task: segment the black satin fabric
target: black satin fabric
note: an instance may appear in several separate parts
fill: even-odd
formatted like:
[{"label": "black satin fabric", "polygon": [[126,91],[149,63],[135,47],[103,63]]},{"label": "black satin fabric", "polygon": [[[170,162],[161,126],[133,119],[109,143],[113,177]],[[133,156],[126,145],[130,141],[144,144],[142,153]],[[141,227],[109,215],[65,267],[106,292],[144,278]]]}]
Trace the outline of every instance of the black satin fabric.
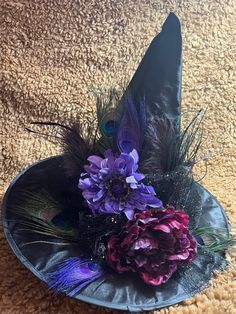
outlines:
[{"label": "black satin fabric", "polygon": [[145,101],[147,105],[148,116],[158,115],[159,116],[165,115],[179,127],[180,126],[181,100],[182,65],[182,43],[181,28],[179,20],[174,13],[170,13],[163,25],[161,33],[154,38],[149,47],[131,81],[126,91],[130,93],[135,103],[139,103],[145,96]]},{"label": "black satin fabric", "polygon": [[[81,255],[81,248],[77,245],[63,246],[41,243],[30,245],[23,245],[27,242],[31,241],[46,240],[42,236],[25,234],[19,231],[20,225],[16,222],[17,217],[14,212],[14,207],[15,201],[23,189],[34,191],[45,190],[52,194],[58,201],[63,202],[66,194],[69,200],[71,195],[75,193],[68,188],[68,181],[64,174],[62,156],[57,156],[41,161],[31,166],[19,174],[12,183],[6,193],[3,204],[3,221],[4,231],[8,242],[14,252],[20,261],[32,272],[43,281],[47,281],[45,275],[55,268],[56,264],[64,258]],[[198,273],[203,280],[196,281],[186,289],[184,276],[188,276],[187,281],[191,280],[192,274],[191,268],[187,270],[182,275],[174,276],[165,284],[159,287],[150,287],[145,284],[134,274],[124,275],[120,275],[113,273],[108,274],[105,279],[99,279],[82,290],[75,298],[90,303],[114,309],[132,311],[136,312],[146,310],[151,310],[175,304],[195,294],[205,286],[210,278],[212,270],[217,269],[216,265],[217,261],[201,254],[194,264],[194,268]],[[200,221],[200,226],[212,226],[229,230],[227,218],[223,209],[214,197],[204,188],[200,184],[195,184],[201,196],[203,212]],[[220,260],[221,267],[225,267],[225,263]],[[202,272],[205,277],[201,277]]]}]

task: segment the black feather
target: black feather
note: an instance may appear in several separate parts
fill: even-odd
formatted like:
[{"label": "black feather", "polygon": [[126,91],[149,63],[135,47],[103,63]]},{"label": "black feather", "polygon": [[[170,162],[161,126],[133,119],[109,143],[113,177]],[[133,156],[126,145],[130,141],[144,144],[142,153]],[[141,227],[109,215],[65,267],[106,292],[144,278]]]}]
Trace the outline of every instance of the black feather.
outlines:
[{"label": "black feather", "polygon": [[66,170],[66,175],[73,177],[78,177],[82,170],[85,163],[86,165],[86,161],[89,156],[93,152],[94,148],[95,137],[93,127],[93,123],[91,124],[83,125],[83,131],[80,123],[75,123],[68,129],[62,129],[62,135],[61,142],[63,150],[64,165]]},{"label": "black feather", "polygon": [[78,122],[72,122],[65,125],[59,123],[47,121],[36,121],[31,123],[31,125],[56,127],[60,129],[53,135],[26,128],[29,132],[38,134],[39,135],[47,137],[47,138],[52,137],[61,145],[63,154],[64,162],[66,173],[69,177],[78,177],[81,172],[86,161],[89,156],[94,152],[96,143],[96,138],[97,134],[95,125],[96,125],[95,121],[91,121],[87,120],[82,124]]},{"label": "black feather", "polygon": [[159,118],[155,116],[148,120],[148,124],[145,139],[145,145],[141,155],[140,162],[140,168],[142,172],[147,173],[154,172],[158,175],[171,171],[173,167],[173,156],[175,152],[177,141],[178,140],[176,130],[174,125],[169,119],[165,117]]},{"label": "black feather", "polygon": [[185,129],[179,135],[174,124],[171,120],[164,116],[160,118],[154,117],[149,120],[145,140],[146,144],[143,151],[140,167],[144,173],[154,173],[157,175],[165,174],[185,168],[191,171],[196,161],[197,156],[203,140],[203,132],[201,126],[202,120],[204,116],[203,112],[200,110]]},{"label": "black feather", "polygon": [[158,196],[165,204],[173,204],[176,208],[183,207],[188,194],[192,190],[193,176],[192,172],[193,167],[196,162],[198,152],[201,146],[203,139],[203,133],[201,128],[202,118],[203,118],[202,111],[199,111],[186,128],[179,134],[176,130],[176,124],[164,116],[160,118],[154,117],[149,121],[145,139],[145,146],[141,158],[140,171],[145,174],[147,183],[154,186]]}]

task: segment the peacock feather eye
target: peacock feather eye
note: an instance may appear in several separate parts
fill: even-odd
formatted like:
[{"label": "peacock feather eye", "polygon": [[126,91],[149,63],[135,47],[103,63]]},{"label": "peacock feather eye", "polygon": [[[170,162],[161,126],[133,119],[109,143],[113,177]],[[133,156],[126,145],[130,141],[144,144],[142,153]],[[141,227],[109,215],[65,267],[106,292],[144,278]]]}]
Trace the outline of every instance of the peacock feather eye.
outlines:
[{"label": "peacock feather eye", "polygon": [[89,270],[90,270],[94,272],[100,271],[101,269],[101,265],[98,263],[92,260],[90,261],[92,262],[88,262],[88,266]]},{"label": "peacock feather eye", "polygon": [[119,124],[118,121],[119,121],[114,112],[108,112],[103,118],[100,127],[101,131],[105,136],[110,137],[114,136],[117,132]]},{"label": "peacock feather eye", "polygon": [[118,128],[118,122],[114,120],[110,120],[103,122],[102,127],[102,131],[104,134],[105,135],[109,137],[114,135],[116,132]]},{"label": "peacock feather eye", "polygon": [[43,220],[49,222],[51,222],[53,218],[59,214],[60,214],[61,210],[53,206],[49,207],[49,206],[45,208],[44,208],[38,212],[38,217]]},{"label": "peacock feather eye", "polygon": [[51,224],[60,229],[65,230],[70,230],[71,228],[71,224],[70,222],[60,210],[61,209],[59,209],[55,207],[46,207],[38,213],[39,218]]}]

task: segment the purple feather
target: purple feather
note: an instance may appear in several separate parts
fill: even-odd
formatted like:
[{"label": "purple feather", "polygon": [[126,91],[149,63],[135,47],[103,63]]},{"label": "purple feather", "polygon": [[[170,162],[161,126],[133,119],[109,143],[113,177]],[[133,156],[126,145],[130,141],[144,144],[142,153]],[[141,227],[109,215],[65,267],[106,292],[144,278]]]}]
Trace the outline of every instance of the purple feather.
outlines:
[{"label": "purple feather", "polygon": [[139,150],[143,143],[144,134],[146,125],[146,117],[145,102],[141,102],[139,110],[137,110],[135,105],[130,97],[126,96],[125,99],[125,106],[123,116],[122,116],[117,135],[117,145],[121,153],[125,153],[129,154],[133,149]]},{"label": "purple feather", "polygon": [[140,126],[141,126],[140,128],[142,140],[143,142],[144,137],[144,133],[146,129],[146,102],[145,97],[143,97],[143,101],[141,102],[140,103]]},{"label": "purple feather", "polygon": [[48,283],[49,288],[57,292],[63,292],[66,290],[71,290],[67,294],[70,296],[77,294],[80,290],[92,282],[101,277],[106,273],[99,263],[93,260],[88,259],[84,259],[76,257],[72,257],[67,259],[53,272],[49,276],[49,285]]}]

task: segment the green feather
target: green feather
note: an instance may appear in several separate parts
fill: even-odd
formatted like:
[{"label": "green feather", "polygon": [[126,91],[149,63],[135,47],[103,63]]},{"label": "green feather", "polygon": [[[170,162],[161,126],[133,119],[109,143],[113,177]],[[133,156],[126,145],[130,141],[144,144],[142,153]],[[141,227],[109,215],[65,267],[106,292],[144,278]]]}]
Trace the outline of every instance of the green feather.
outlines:
[{"label": "green feather", "polygon": [[121,88],[119,89],[113,86],[109,88],[100,88],[90,87],[90,91],[92,92],[96,99],[97,121],[97,135],[96,139],[97,139],[95,150],[103,154],[106,149],[113,148],[116,144],[114,141],[114,137],[120,120],[121,114],[120,110],[121,108],[119,105],[122,95],[123,91]]},{"label": "green feather", "polygon": [[208,249],[209,251],[214,252],[221,252],[225,251],[231,247],[235,246],[236,244],[236,237],[228,233],[226,229],[205,227],[201,228],[196,228],[192,231],[193,235],[202,237],[205,244],[204,247]]},{"label": "green feather", "polygon": [[[78,230],[69,225],[71,224],[64,218],[59,217],[63,212],[63,207],[46,192],[42,191],[37,193],[33,193],[26,191],[22,191],[18,200],[15,206],[11,210],[18,216],[17,221],[23,228],[18,228],[18,232],[30,232],[63,240],[73,241],[77,241],[78,237]],[[58,223],[61,219],[62,223]],[[59,221],[57,217],[61,218]]]}]

